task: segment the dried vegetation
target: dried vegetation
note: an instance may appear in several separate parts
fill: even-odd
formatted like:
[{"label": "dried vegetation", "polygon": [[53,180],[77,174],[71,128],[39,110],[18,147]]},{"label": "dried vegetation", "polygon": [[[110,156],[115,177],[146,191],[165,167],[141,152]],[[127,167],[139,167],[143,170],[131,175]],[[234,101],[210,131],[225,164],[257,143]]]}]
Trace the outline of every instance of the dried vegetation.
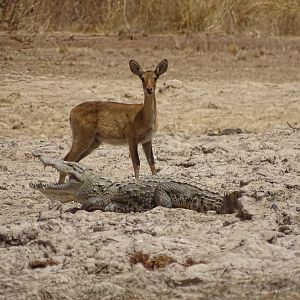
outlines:
[{"label": "dried vegetation", "polygon": [[159,33],[168,33],[173,32],[178,33],[186,31],[198,32],[202,31],[234,34],[244,31],[248,31],[258,34],[263,33],[285,35],[300,35],[300,0],[256,0],[252,1],[236,0],[213,0],[209,1],[199,0],[154,0],[150,1],[134,0],[88,0],[84,1],[76,0],[0,0],[0,24],[2,28],[7,29],[37,31],[49,30],[56,31],[103,32],[111,31],[115,32],[125,30],[132,32]]},{"label": "dried vegetation", "polygon": [[147,269],[152,270],[154,270],[158,268],[163,268],[177,261],[171,257],[166,255],[160,255],[152,258],[151,259],[149,254],[146,254],[141,251],[138,251],[133,253],[130,259],[131,264],[135,264],[140,263]]}]

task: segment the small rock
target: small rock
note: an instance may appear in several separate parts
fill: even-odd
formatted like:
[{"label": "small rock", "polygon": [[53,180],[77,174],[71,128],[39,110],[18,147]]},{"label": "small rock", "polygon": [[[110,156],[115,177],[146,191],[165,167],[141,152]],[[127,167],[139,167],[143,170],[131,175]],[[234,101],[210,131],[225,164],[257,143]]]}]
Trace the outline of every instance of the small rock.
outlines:
[{"label": "small rock", "polygon": [[246,53],[244,52],[240,52],[236,54],[235,59],[236,60],[243,60],[243,61],[247,60]]},{"label": "small rock", "polygon": [[0,170],[4,172],[8,171],[8,167],[3,165],[0,165]]},{"label": "small rock", "polygon": [[216,136],[229,135],[240,134],[244,132],[239,128],[225,128],[223,129],[218,129],[217,131],[215,130],[209,130],[207,133],[208,136]]},{"label": "small rock", "polygon": [[272,238],[267,239],[267,242],[271,244],[276,244],[278,239],[278,237],[276,234],[271,237]]},{"label": "small rock", "polygon": [[23,122],[16,121],[13,125],[12,128],[13,130],[18,129],[26,128],[25,127],[25,126]]},{"label": "small rock", "polygon": [[94,225],[93,226],[93,232],[100,232],[109,230],[109,226],[106,224],[100,221],[99,221]]},{"label": "small rock", "polygon": [[280,227],[279,225],[278,231],[283,233],[287,235],[291,233],[292,231],[292,229],[287,225],[281,225]]},{"label": "small rock", "polygon": [[265,197],[265,193],[263,192],[256,192],[255,196],[256,200],[260,201]]},{"label": "small rock", "polygon": [[103,52],[110,55],[116,55],[116,50],[114,49],[109,49],[111,48],[107,49],[104,49]]},{"label": "small rock", "polygon": [[165,83],[165,85],[176,89],[181,88],[183,87],[183,83],[179,80],[174,79],[172,80],[167,80]]},{"label": "small rock", "polygon": [[229,226],[231,223],[230,221],[226,220],[223,222],[223,227]]},{"label": "small rock", "polygon": [[174,79],[173,80],[169,80],[164,83],[164,86],[159,89],[159,93],[163,93],[164,92],[168,89],[171,88],[178,89],[183,87],[183,85],[181,81]]},{"label": "small rock", "polygon": [[215,103],[209,102],[207,106],[208,109],[218,109],[218,107]]},{"label": "small rock", "polygon": [[15,246],[24,245],[28,243],[30,241],[37,239],[38,235],[38,231],[32,226],[13,225],[11,226],[1,226],[0,229],[0,245],[9,246]]},{"label": "small rock", "polygon": [[110,67],[115,67],[117,65],[115,61],[111,61],[108,65]]},{"label": "small rock", "polygon": [[216,215],[217,213],[217,212],[213,210],[209,210],[208,212],[207,210],[207,215]]},{"label": "small rock", "polygon": [[165,85],[163,87],[159,88],[158,92],[161,93],[163,93],[170,87]]},{"label": "small rock", "polygon": [[240,181],[240,187],[243,187],[249,184],[249,181],[243,179],[241,180]]},{"label": "small rock", "polygon": [[238,199],[238,208],[237,217],[239,217],[245,220],[251,220],[253,217],[254,213],[249,210],[250,208],[251,210],[250,202],[251,202],[248,196],[243,196]]},{"label": "small rock", "polygon": [[226,227],[237,222],[238,221],[233,219],[231,220],[225,220],[223,223],[223,227]]},{"label": "small rock", "polygon": [[202,146],[201,149],[204,154],[207,154],[215,152],[216,148],[212,146]]},{"label": "small rock", "polygon": [[177,166],[181,166],[185,168],[188,168],[196,165],[196,163],[191,161],[187,161],[183,162],[180,162],[175,165]]},{"label": "small rock", "polygon": [[132,99],[136,97],[131,93],[126,92],[124,95],[125,99],[126,98]]}]

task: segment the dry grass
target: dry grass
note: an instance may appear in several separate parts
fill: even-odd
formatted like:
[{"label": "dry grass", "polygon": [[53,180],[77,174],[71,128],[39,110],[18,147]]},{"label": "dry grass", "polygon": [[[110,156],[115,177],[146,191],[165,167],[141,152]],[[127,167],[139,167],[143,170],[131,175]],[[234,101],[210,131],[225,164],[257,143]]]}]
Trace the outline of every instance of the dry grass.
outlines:
[{"label": "dry grass", "polygon": [[300,35],[300,0],[255,0],[251,1],[241,0],[213,0],[209,1],[199,0],[151,0],[147,1],[137,0],[55,0],[51,1],[43,0],[0,0],[1,26],[7,29],[23,29],[32,31],[51,30],[62,30],[88,32],[118,31],[125,28],[130,31],[159,32],[176,32],[189,31],[198,32],[202,31],[215,32],[222,32],[232,34],[245,31],[250,31],[258,33],[263,33],[285,35]]},{"label": "dry grass", "polygon": [[141,263],[146,269],[150,270],[154,270],[160,268],[164,268],[169,265],[175,262],[176,262],[172,257],[165,255],[160,255],[156,257],[150,258],[150,254],[146,254],[141,251],[137,251],[132,254],[130,258],[130,263],[135,264]]}]

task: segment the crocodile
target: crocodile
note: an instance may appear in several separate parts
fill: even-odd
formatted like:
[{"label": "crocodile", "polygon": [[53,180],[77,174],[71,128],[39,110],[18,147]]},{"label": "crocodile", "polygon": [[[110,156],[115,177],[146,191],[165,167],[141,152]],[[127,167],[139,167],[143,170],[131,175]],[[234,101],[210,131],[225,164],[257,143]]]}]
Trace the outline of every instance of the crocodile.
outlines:
[{"label": "crocodile", "polygon": [[142,212],[152,209],[157,206],[161,206],[169,208],[184,208],[193,210],[199,212],[206,212],[212,210],[219,214],[226,213],[232,213],[239,208],[239,199],[241,195],[240,191],[235,191],[224,193],[212,191],[202,186],[197,182],[190,179],[182,178],[173,178],[166,176],[160,176],[142,177],[138,180],[134,178],[125,179],[120,181],[113,181],[107,178],[103,177],[98,173],[80,163],[53,159],[41,154],[33,153],[34,156],[40,159],[44,166],[50,166],[59,172],[69,176],[69,180],[63,184],[41,181],[30,183],[31,188],[40,192],[48,198],[57,200],[61,203],[73,201],[81,203],[81,209],[89,211],[97,210],[126,213],[131,212]]}]

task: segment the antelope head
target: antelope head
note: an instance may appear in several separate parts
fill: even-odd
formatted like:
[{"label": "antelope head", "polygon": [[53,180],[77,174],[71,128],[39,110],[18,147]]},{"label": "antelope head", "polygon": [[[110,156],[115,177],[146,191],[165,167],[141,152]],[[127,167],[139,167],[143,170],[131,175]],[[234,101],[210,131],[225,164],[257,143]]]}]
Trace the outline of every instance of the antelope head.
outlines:
[{"label": "antelope head", "polygon": [[157,66],[154,71],[143,71],[139,63],[133,60],[130,60],[129,63],[130,68],[133,74],[136,74],[142,81],[143,88],[145,96],[147,95],[151,95],[155,93],[156,83],[156,82],[160,75],[161,75],[166,72],[168,67],[168,63],[167,59],[163,59]]}]

